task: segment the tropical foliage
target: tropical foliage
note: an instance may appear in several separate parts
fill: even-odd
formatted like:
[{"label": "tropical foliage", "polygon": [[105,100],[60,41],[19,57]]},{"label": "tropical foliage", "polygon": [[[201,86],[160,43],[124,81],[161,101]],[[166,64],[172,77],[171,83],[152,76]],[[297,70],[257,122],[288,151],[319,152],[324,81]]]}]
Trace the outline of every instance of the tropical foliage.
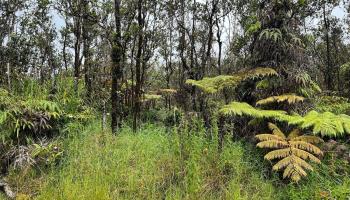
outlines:
[{"label": "tropical foliage", "polygon": [[264,157],[265,159],[270,161],[278,159],[280,160],[273,166],[273,170],[278,171],[283,170],[283,178],[290,178],[292,181],[297,182],[303,177],[307,176],[306,170],[313,170],[312,166],[305,161],[309,160],[320,165],[321,161],[315,156],[322,156],[323,152],[316,146],[313,144],[318,144],[324,141],[318,137],[314,136],[301,135],[300,130],[295,128],[287,137],[275,124],[269,123],[269,128],[272,132],[272,134],[260,134],[255,137],[260,141],[257,145],[257,147],[262,148],[277,149],[267,153]]},{"label": "tropical foliage", "polygon": [[284,111],[274,110],[266,110],[255,108],[247,103],[241,102],[232,102],[219,110],[219,113],[226,116],[246,116],[254,118],[269,119],[285,122],[291,125],[296,125],[303,129],[312,129],[313,134],[317,135],[335,137],[339,137],[345,134],[350,134],[350,116],[343,114],[338,115],[328,112],[320,113],[316,111],[310,111],[304,116],[296,114],[292,115],[288,114]]},{"label": "tropical foliage", "polygon": [[223,75],[215,77],[209,78],[205,78],[202,80],[194,80],[190,79],[186,81],[186,83],[191,85],[196,86],[205,92],[212,94],[221,91],[225,88],[234,88],[238,86],[241,82],[252,79],[253,80],[262,78],[270,76],[276,76],[278,75],[276,71],[274,69],[270,68],[256,68],[254,69],[240,72],[236,73],[233,75]]},{"label": "tropical foliage", "polygon": [[294,94],[284,94],[286,95],[275,96],[269,97],[265,99],[260,100],[255,104],[259,105],[263,105],[272,103],[277,102],[277,103],[286,102],[289,104],[294,104],[299,102],[303,102],[305,99],[304,97],[298,96]]}]

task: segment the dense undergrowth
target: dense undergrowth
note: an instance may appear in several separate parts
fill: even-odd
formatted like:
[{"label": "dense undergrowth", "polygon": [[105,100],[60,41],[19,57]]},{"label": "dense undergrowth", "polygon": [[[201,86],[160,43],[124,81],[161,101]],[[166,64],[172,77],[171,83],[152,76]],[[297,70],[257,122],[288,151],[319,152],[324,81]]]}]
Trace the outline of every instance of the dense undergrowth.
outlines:
[{"label": "dense undergrowth", "polygon": [[[350,169],[346,160],[331,151],[326,151],[321,165],[313,165],[314,171],[308,172],[308,176],[296,184],[284,179],[280,173],[271,171],[272,162],[264,160],[263,156],[268,151],[255,148],[256,142],[246,128],[243,137],[235,136],[237,128],[231,130],[229,120],[225,126],[227,133],[220,153],[220,133],[214,117],[210,137],[201,118],[176,108],[170,110],[157,107],[147,109],[142,115],[142,124],[138,132],[134,133],[130,126],[132,121],[127,117],[119,134],[114,136],[108,129],[102,131],[99,107],[90,104],[83,98],[84,90],[81,84],[77,93],[72,89],[73,80],[63,78],[58,82],[59,86],[53,95],[49,89],[29,81],[11,93],[2,90],[6,101],[0,102],[0,112],[7,113],[1,125],[2,129],[0,132],[3,140],[0,146],[2,169],[0,180],[5,180],[15,193],[17,199],[56,199],[60,200],[101,199],[348,199],[350,195]],[[317,102],[316,110],[322,112],[331,111],[337,114],[348,113],[348,99],[340,99],[342,103],[335,97],[324,97]],[[30,125],[25,127],[15,125],[17,120],[26,122]],[[43,130],[42,117],[47,121]],[[347,137],[338,140],[344,144]],[[7,198],[0,192],[0,199]],[[327,142],[331,138],[324,137]],[[256,132],[260,131],[261,127]]]},{"label": "dense undergrowth", "polygon": [[106,131],[101,131],[100,124],[96,122],[85,128],[72,129],[70,133],[64,141],[65,154],[61,164],[52,166],[46,175],[37,176],[37,174],[26,172],[27,179],[18,179],[18,174],[13,176],[13,180],[17,180],[17,186],[24,192],[17,197],[28,198],[30,191],[35,199],[197,199],[347,199],[350,194],[350,180],[348,176],[349,170],[344,163],[328,158],[313,172],[304,180],[297,184],[281,181],[278,174],[269,172],[270,165],[259,157],[261,152],[251,144],[242,141],[232,142],[228,140],[221,154],[217,152],[217,142],[209,141],[202,133],[192,134],[181,134],[175,130],[170,132],[158,125],[145,124],[139,133],[133,134],[130,128],[126,127],[117,137]]}]

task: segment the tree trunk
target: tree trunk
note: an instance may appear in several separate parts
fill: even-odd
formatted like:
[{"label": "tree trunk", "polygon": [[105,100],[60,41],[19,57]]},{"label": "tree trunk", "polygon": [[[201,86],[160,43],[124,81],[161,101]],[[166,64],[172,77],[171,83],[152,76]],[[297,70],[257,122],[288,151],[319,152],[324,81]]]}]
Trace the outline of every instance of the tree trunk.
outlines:
[{"label": "tree trunk", "polygon": [[325,75],[325,79],[327,87],[328,90],[332,90],[333,88],[332,80],[333,76],[332,61],[331,62],[330,47],[329,30],[329,22],[326,15],[326,5],[324,5],[323,9],[323,13],[325,29],[326,46],[327,52],[327,66],[325,71],[326,71]]},{"label": "tree trunk", "polygon": [[89,1],[85,0],[83,2],[84,15],[83,16],[83,47],[84,67],[84,75],[86,91],[86,96],[88,101],[91,101],[92,85],[92,80],[91,73],[92,63],[91,46],[91,42],[92,38],[91,38],[90,34],[92,27],[91,28],[92,25],[89,19],[89,15],[90,11],[88,2]]},{"label": "tree trunk", "polygon": [[81,21],[80,17],[75,17],[74,22],[75,26],[74,27],[74,33],[76,40],[74,44],[74,89],[77,94],[78,92],[78,83],[80,76],[80,69],[81,61],[80,57],[81,41]]},{"label": "tree trunk", "polygon": [[112,82],[111,99],[112,103],[111,120],[111,125],[112,131],[113,133],[117,133],[120,126],[121,113],[120,110],[121,105],[121,101],[118,94],[120,89],[119,87],[119,83],[122,77],[122,73],[123,73],[121,62],[122,58],[121,35],[121,23],[120,4],[120,0],[115,0],[115,20],[116,32],[114,36],[112,52],[112,55],[111,55],[113,63],[112,68]]},{"label": "tree trunk", "polygon": [[138,46],[136,58],[135,73],[136,78],[135,93],[134,98],[135,98],[134,102],[133,119],[133,131],[135,132],[137,131],[138,123],[140,117],[141,107],[141,81],[142,83],[141,76],[141,65],[143,41],[143,32],[144,22],[142,14],[142,6],[143,0],[138,0],[138,26],[139,30],[138,35]]}]

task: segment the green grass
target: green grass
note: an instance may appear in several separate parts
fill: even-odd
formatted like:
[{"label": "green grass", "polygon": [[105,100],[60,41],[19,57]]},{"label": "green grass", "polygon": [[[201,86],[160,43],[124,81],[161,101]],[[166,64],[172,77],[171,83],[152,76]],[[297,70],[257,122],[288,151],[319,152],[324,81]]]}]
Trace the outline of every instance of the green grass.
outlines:
[{"label": "green grass", "polygon": [[64,140],[65,154],[60,165],[52,167],[48,174],[44,175],[28,172],[29,177],[23,178],[23,173],[17,178],[22,186],[22,199],[26,199],[28,193],[36,199],[68,200],[149,199],[239,199],[282,199],[350,199],[350,189],[349,166],[339,161],[326,158],[321,166],[315,166],[315,171],[309,173],[308,177],[304,179],[298,184],[292,184],[280,179],[280,174],[271,172],[271,164],[263,160],[263,151],[255,148],[254,144],[246,142],[226,142],[222,153],[218,154],[216,140],[210,141],[206,139],[203,133],[193,133],[189,134],[184,131],[181,136],[175,131],[168,132],[159,125],[145,125],[138,134],[133,134],[130,128],[124,128],[118,136],[100,130],[98,123],[93,123],[89,127],[71,126],[70,133]]},{"label": "green grass", "polygon": [[138,134],[132,134],[130,129],[126,128],[116,137],[107,132],[103,133],[97,128],[93,128],[70,139],[66,150],[67,156],[60,169],[52,172],[38,199],[89,199],[93,200],[102,199],[272,199],[276,191],[272,184],[263,179],[260,172],[255,172],[250,163],[246,162],[244,147],[243,143],[232,143],[225,148],[221,156],[217,154],[215,142],[209,142],[200,136],[187,136],[185,142],[181,142],[177,134],[166,134],[165,129],[153,126],[146,126]]}]

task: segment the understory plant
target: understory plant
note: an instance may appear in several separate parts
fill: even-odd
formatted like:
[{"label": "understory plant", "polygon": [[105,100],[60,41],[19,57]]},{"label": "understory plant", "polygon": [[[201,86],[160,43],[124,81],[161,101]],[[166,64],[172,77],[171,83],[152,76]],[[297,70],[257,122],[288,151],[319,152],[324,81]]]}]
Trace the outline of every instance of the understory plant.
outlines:
[{"label": "understory plant", "polygon": [[324,141],[317,136],[303,135],[301,134],[299,129],[295,129],[291,131],[287,136],[273,123],[269,123],[268,126],[272,133],[270,134],[260,134],[255,137],[260,141],[256,146],[260,148],[264,148],[275,149],[267,153],[264,157],[265,159],[270,161],[275,160],[280,160],[274,164],[273,169],[274,171],[278,171],[283,170],[283,178],[288,178],[295,182],[301,181],[301,178],[307,176],[306,170],[310,170],[313,171],[313,167],[307,162],[309,160],[320,165],[321,161],[317,156],[322,156],[323,152],[316,146],[313,144],[318,144]]}]

